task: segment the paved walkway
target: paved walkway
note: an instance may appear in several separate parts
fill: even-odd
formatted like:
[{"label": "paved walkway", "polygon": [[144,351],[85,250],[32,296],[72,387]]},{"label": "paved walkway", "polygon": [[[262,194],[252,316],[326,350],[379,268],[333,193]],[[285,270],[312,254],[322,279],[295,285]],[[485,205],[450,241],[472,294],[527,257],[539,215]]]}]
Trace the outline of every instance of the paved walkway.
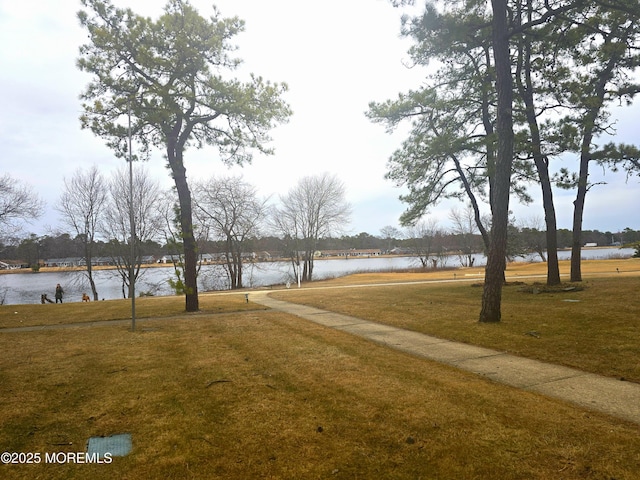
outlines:
[{"label": "paved walkway", "polygon": [[274,299],[268,296],[267,292],[251,292],[251,301],[273,309],[292,314],[319,324],[365,338],[390,347],[483,376],[494,381],[529,391],[556,398],[640,424],[640,384],[613,379],[562,366],[545,363],[489,349],[442,339],[337,313]]}]

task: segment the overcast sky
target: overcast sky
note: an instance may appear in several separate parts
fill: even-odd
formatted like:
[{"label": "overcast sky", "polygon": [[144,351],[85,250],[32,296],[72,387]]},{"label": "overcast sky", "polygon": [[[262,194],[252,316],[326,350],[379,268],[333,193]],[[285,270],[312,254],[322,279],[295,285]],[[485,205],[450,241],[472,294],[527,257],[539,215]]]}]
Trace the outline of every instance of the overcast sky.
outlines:
[{"label": "overcast sky", "polygon": [[[224,16],[236,15],[245,20],[245,31],[237,37],[238,56],[245,61],[240,74],[252,72],[275,82],[287,82],[290,91],[285,96],[294,113],[289,122],[272,131],[275,156],[256,156],[252,164],[230,170],[218,161],[215,149],[188,150],[185,155],[188,179],[207,178],[213,175],[241,174],[264,195],[282,195],[303,176],[328,172],[337,174],[346,183],[348,200],[353,206],[353,220],[348,230],[352,235],[364,231],[377,236],[384,225],[398,226],[398,218],[405,206],[396,198],[402,192],[384,178],[387,159],[402,141],[402,132],[389,136],[382,126],[371,124],[364,115],[370,101],[382,101],[419,86],[425,75],[424,70],[407,68],[409,41],[399,37],[401,11],[393,8],[388,0],[326,0],[322,2],[305,2],[298,0],[214,0]],[[0,0],[0,140],[2,147],[2,171],[31,184],[49,205],[46,217],[26,230],[45,235],[48,227],[58,227],[58,214],[51,208],[60,196],[64,177],[70,178],[77,168],[98,164],[107,175],[122,165],[100,139],[79,128],[80,102],[78,98],[89,78],[75,67],[79,46],[89,40],[77,21],[78,0]],[[593,165],[591,181],[608,181],[607,185],[595,186],[588,194],[583,228],[616,231],[626,228],[640,229],[640,184],[637,177],[627,180],[623,174],[605,173]],[[636,143],[640,108],[636,107],[617,109],[617,141]],[[571,228],[573,192],[557,191],[556,200],[559,228]],[[129,6],[138,13],[156,18],[162,11],[163,0],[115,0],[116,6]],[[172,184],[161,152],[156,152],[146,167],[168,188]],[[525,208],[512,201],[512,209],[519,220],[544,216],[539,201]],[[431,210],[443,228],[449,224],[448,213],[456,203],[446,203]],[[211,0],[190,1],[206,17],[211,11]],[[539,198],[538,187],[531,185],[532,196]]]}]

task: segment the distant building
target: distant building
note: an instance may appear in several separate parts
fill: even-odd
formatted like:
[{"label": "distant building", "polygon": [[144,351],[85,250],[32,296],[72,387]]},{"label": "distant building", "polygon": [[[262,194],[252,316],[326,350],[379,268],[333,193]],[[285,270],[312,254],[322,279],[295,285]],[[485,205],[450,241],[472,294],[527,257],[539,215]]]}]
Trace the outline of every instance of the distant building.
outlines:
[{"label": "distant building", "polygon": [[343,250],[323,250],[322,252],[318,252],[321,257],[365,257],[380,256],[383,252],[379,249],[345,249]]},{"label": "distant building", "polygon": [[48,259],[43,262],[45,267],[77,267],[82,265],[86,265],[82,257],[67,257],[65,258],[58,258]]},{"label": "distant building", "polygon": [[0,261],[0,270],[12,270],[16,269],[27,268],[29,264],[18,260],[3,260],[5,261]]}]

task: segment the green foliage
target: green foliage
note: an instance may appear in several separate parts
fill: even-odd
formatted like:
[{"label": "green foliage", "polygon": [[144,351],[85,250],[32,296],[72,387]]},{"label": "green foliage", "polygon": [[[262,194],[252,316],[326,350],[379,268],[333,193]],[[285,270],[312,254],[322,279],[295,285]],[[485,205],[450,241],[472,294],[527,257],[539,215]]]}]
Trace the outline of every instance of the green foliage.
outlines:
[{"label": "green foliage", "polygon": [[183,249],[183,243],[181,239],[181,235],[179,216],[179,206],[175,204],[173,210],[174,216],[171,220],[172,226],[168,231],[166,238],[166,247],[173,265],[175,278],[169,278],[168,282],[173,291],[178,295],[184,295],[188,292],[184,280],[184,264],[183,257],[180,253]]},{"label": "green foliage", "polygon": [[[386,125],[388,131],[393,131],[402,122],[410,123],[412,129],[403,144],[390,158],[386,177],[398,185],[406,187],[409,193],[399,197],[409,206],[400,219],[403,225],[414,224],[434,205],[445,199],[456,198],[462,201],[468,200],[476,207],[481,200],[491,202],[489,189],[495,178],[496,167],[497,138],[495,128],[496,111],[495,66],[492,59],[491,17],[487,14],[486,3],[472,0],[464,2],[453,2],[445,8],[436,8],[435,4],[427,4],[422,15],[404,20],[403,34],[416,40],[409,52],[415,65],[427,66],[434,60],[438,62],[438,69],[427,77],[427,81],[422,88],[399,95],[397,99],[369,105],[368,117],[374,122]],[[517,158],[511,182],[513,190],[523,203],[531,201],[522,182],[528,182],[533,174],[530,163]]]},{"label": "green foliage", "polygon": [[118,155],[126,157],[129,152],[128,134],[133,135],[143,155],[153,147],[163,148],[175,184],[181,208],[180,223],[184,248],[184,282],[187,287],[187,311],[198,311],[196,276],[197,264],[196,244],[193,232],[192,208],[184,161],[184,151],[190,146],[202,147],[207,144],[216,148],[222,161],[228,164],[242,164],[250,161],[255,150],[267,154],[274,152],[265,145],[270,141],[269,132],[277,123],[286,121],[292,112],[281,97],[287,90],[286,84],[272,83],[252,74],[246,82],[229,78],[228,72],[234,70],[241,62],[232,55],[236,48],[229,41],[244,29],[244,23],[236,17],[223,19],[215,6],[211,18],[204,18],[185,0],[170,0],[165,7],[165,13],[156,21],[138,15],[129,9],[118,9],[107,0],[80,0],[92,13],[80,11],[77,17],[89,33],[90,43],[81,46],[78,67],[94,77],[81,96],[83,102],[82,127],[105,139]]},{"label": "green foliage", "polygon": [[554,182],[557,187],[568,190],[576,188],[578,184],[578,177],[577,173],[569,171],[570,170],[564,167],[559,170],[559,172],[554,175]]},{"label": "green foliage", "polygon": [[235,49],[229,41],[244,29],[244,22],[237,17],[223,18],[215,7],[211,19],[204,18],[185,0],[172,0],[166,5],[164,14],[156,21],[135,14],[132,10],[115,8],[108,0],[82,0],[82,5],[92,10],[92,15],[85,11],[77,13],[81,23],[87,29],[91,43],[82,46],[77,64],[80,69],[94,76],[82,95],[84,112],[80,124],[104,139],[120,156],[128,153],[126,122],[121,121],[131,112],[134,136],[145,152],[152,146],[164,147],[174,138],[182,148],[188,144],[200,147],[206,144],[217,147],[223,160],[232,163],[241,163],[251,159],[250,149],[271,153],[264,145],[269,139],[267,132],[277,121],[285,121],[290,114],[289,108],[279,97],[288,89],[285,84],[274,84],[258,76],[251,76],[249,81],[228,80],[219,73],[225,70],[234,70],[242,61],[231,56]]},{"label": "green foliage", "polygon": [[174,263],[174,270],[175,278],[169,278],[168,282],[170,286],[176,295],[184,295],[187,293],[187,289],[184,283],[183,278],[182,270],[181,270],[184,266],[182,262],[177,262],[179,263]]},{"label": "green foliage", "polygon": [[640,149],[633,145],[628,145],[623,143],[617,144],[611,142],[604,145],[592,154],[592,159],[596,161],[600,164],[609,166],[613,172],[623,169],[630,175],[640,175]]},{"label": "green foliage", "polygon": [[[624,0],[613,2],[566,2],[560,5],[539,0],[520,2],[507,0],[491,4],[505,6],[509,16],[508,32],[515,97],[510,109],[514,120],[515,153],[511,174],[510,192],[522,202],[531,202],[527,187],[533,182],[541,183],[550,245],[556,228],[551,183],[563,189],[577,189],[576,209],[583,209],[585,193],[594,185],[588,181],[588,163],[594,161],[613,170],[625,170],[629,176],[640,173],[640,149],[632,145],[609,143],[598,147],[598,138],[613,131],[609,106],[614,101],[628,104],[640,90],[640,84],[632,73],[640,66],[640,13],[635,2]],[[496,215],[498,184],[507,185],[495,175],[504,169],[498,165],[497,111],[499,83],[496,78],[496,44],[492,32],[491,11],[485,2],[473,0],[447,2],[427,2],[421,15],[404,18],[402,34],[415,40],[409,51],[414,65],[435,67],[421,88],[400,95],[395,99],[369,105],[368,117],[393,132],[403,121],[411,126],[405,140],[389,159],[386,178],[408,190],[400,198],[408,207],[401,217],[402,225],[413,225],[443,198],[469,199],[473,205],[487,199]],[[579,160],[578,168],[564,167],[554,174],[550,172],[551,161],[572,152]]]}]

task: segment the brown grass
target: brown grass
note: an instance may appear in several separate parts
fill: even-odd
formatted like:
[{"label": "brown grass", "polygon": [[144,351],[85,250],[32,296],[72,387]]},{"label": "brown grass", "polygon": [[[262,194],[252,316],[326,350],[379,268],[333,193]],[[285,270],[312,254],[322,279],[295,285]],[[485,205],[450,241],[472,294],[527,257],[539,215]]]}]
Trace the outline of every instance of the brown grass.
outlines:
[{"label": "brown grass", "polygon": [[[640,330],[637,325],[640,314],[640,262],[634,259],[584,262],[584,282],[574,285],[574,290],[535,294],[530,293],[533,287],[542,292],[544,278],[527,279],[526,276],[544,273],[544,265],[538,264],[511,266],[507,273],[511,282],[503,291],[503,320],[498,324],[480,324],[478,320],[482,291],[480,284],[458,280],[471,279],[482,269],[458,271],[456,282],[328,290],[296,290],[274,293],[275,297],[417,331],[443,338],[479,345],[549,362],[575,367],[591,372],[640,382],[640,363],[637,358],[640,347]],[[436,272],[418,278],[413,274],[395,274],[394,281],[418,280],[438,277]],[[364,277],[342,278],[341,282],[363,283],[379,281],[385,277]],[[565,283],[564,288],[573,286]]]},{"label": "brown grass", "polygon": [[0,335],[1,349],[0,443],[6,451],[32,452],[83,451],[88,437],[128,432],[133,435],[133,452],[106,465],[2,465],[3,478],[158,478],[507,478],[632,478],[640,469],[640,443],[636,426],[484,380],[285,315],[267,312],[192,317],[187,320],[145,322],[145,332],[133,334],[124,327],[101,327]]},{"label": "brown grass", "polygon": [[[130,332],[127,325],[103,325],[0,334],[0,451],[26,452],[84,452],[89,437],[131,432],[134,451],[108,465],[0,465],[1,478],[15,479],[126,478],[130,479],[237,478],[319,478],[612,479],[638,479],[640,456],[638,426],[489,381],[284,314],[258,310],[241,295],[202,296],[210,312],[141,321],[137,333]],[[432,286],[421,286],[421,297],[404,296],[405,287],[394,287],[397,316],[404,317],[418,300],[426,307],[446,301],[446,291]],[[453,302],[476,301],[479,290],[458,282],[448,298]],[[368,302],[386,308],[386,300],[372,287],[368,289],[326,290],[324,295],[339,296],[346,292],[368,292]],[[477,303],[454,306],[466,328],[474,328]],[[161,312],[184,309],[181,298],[143,299],[162,303]],[[528,313],[542,296],[515,292],[507,294],[520,295]],[[505,324],[484,326],[486,336],[496,335],[514,320],[505,319]],[[565,304],[546,295],[548,306],[572,308],[588,300]],[[76,303],[50,307],[77,317]],[[540,338],[523,335],[529,343],[544,341],[549,334],[544,329]],[[321,291],[285,292],[288,298],[300,294],[319,295]],[[575,295],[602,291],[599,283]],[[121,301],[121,317],[126,318],[128,302]],[[607,294],[620,293],[615,285]],[[608,295],[603,304],[616,301]]]},{"label": "brown grass", "polygon": [[[77,302],[62,304],[44,304],[4,305],[0,306],[0,328],[94,322],[102,321],[131,319],[131,300],[120,299],[85,303]],[[169,317],[184,314],[185,307],[183,297],[171,296],[162,297],[145,297],[136,299],[136,318]],[[200,312],[190,315],[197,315],[259,309],[264,308],[255,304],[247,303],[243,295],[223,295],[224,302],[220,296],[200,295]]]}]

